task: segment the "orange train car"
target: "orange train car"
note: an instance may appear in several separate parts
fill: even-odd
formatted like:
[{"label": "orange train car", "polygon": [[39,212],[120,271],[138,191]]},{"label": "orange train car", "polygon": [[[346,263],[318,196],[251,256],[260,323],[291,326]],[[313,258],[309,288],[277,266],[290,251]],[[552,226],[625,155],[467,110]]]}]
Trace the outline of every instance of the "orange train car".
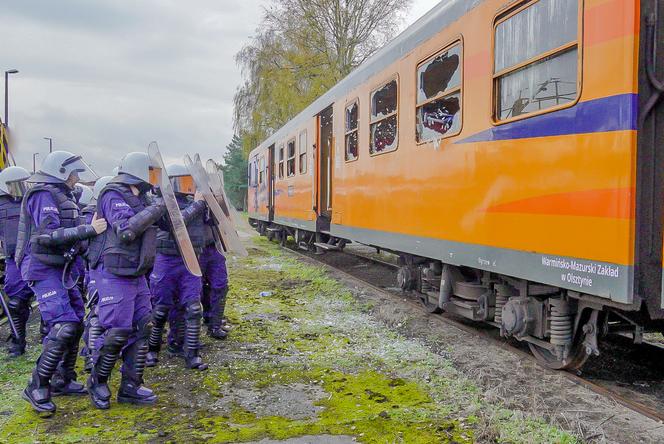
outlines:
[{"label": "orange train car", "polygon": [[552,368],[577,368],[598,351],[597,340],[608,332],[631,332],[637,341],[644,330],[664,330],[663,264],[664,170],[664,111],[660,99],[664,91],[664,11],[652,0],[449,0],[438,5],[249,154],[249,219],[261,233],[324,248],[357,241],[399,254],[398,283],[406,291],[417,293],[430,312],[445,311],[497,326],[503,335],[526,341],[537,357]]}]

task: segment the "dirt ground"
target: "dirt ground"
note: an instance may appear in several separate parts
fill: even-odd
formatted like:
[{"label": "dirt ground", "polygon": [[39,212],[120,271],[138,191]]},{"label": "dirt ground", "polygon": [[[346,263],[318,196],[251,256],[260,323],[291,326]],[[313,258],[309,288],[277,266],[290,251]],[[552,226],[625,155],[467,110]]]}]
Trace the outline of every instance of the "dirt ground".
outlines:
[{"label": "dirt ground", "polygon": [[[186,371],[178,358],[164,355],[159,367],[146,372],[146,383],[160,395],[155,407],[138,407],[113,404],[110,411],[93,410],[87,398],[57,398],[58,413],[50,419],[39,418],[20,397],[39,347],[31,346],[27,357],[11,361],[0,355],[0,442],[169,442],[344,443],[523,442],[664,442],[664,426],[646,419],[574,385],[567,380],[452,327],[442,328],[413,307],[376,293],[351,280],[345,280],[318,265],[297,258],[263,239],[245,235],[250,254],[249,258],[228,258],[231,283],[228,312],[234,330],[226,341],[205,340],[204,357],[211,365],[207,372]],[[112,381],[115,388],[119,378],[116,371]],[[37,333],[32,325],[32,341]]]}]

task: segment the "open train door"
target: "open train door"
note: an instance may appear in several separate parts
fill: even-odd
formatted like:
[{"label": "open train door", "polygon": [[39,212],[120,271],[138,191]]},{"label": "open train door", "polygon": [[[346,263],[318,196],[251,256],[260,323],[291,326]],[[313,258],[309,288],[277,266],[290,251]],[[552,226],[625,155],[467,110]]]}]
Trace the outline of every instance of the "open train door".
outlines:
[{"label": "open train door", "polygon": [[275,167],[276,162],[275,159],[275,146],[273,143],[268,149],[268,171],[267,175],[268,187],[268,219],[271,223],[274,218],[275,195],[274,197]]},{"label": "open train door", "polygon": [[316,199],[317,225],[317,230],[329,231],[332,214],[332,183],[333,141],[333,107],[330,106],[317,115],[317,129],[316,170]]}]

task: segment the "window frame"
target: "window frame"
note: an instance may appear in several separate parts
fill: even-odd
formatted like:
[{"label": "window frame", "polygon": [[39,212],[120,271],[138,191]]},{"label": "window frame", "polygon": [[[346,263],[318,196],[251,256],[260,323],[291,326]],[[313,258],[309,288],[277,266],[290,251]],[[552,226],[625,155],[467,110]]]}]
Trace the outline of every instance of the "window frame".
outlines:
[{"label": "window frame", "polygon": [[[285,145],[286,149],[286,177],[288,178],[296,176],[297,172],[297,147],[296,143],[297,143],[295,136],[287,141]],[[291,159],[288,153],[288,146],[292,141],[294,148],[294,154],[292,158],[294,165],[293,174],[289,174],[288,167],[288,163]]]},{"label": "window frame", "polygon": [[[495,73],[496,53],[496,40],[497,26],[542,0],[524,0],[519,4],[515,5],[507,10],[498,12],[494,17],[494,23],[491,38],[491,51],[492,89],[491,112],[493,126],[497,126],[546,114],[575,106],[580,101],[583,85],[583,36],[584,0],[578,0],[578,27],[576,40],[567,43],[535,56],[508,68]],[[574,99],[567,103],[525,114],[504,119],[500,119],[498,110],[499,98],[499,90],[498,83],[500,78],[542,61],[553,56],[559,56],[577,47],[577,94]]]},{"label": "window frame", "polygon": [[263,156],[259,156],[258,161],[258,184],[260,185],[265,182],[265,176],[264,178],[265,172],[265,157]]},{"label": "window frame", "polygon": [[[360,155],[359,132],[361,120],[360,115],[360,110],[361,110],[359,97],[352,100],[347,102],[344,107],[344,159],[345,163],[355,162],[359,159]],[[353,159],[348,159],[347,155],[347,151],[346,140],[347,136],[353,132],[357,132],[357,156]],[[346,115],[348,108],[357,103],[357,124],[355,130],[346,131]]]},{"label": "window frame", "polygon": [[[308,137],[307,128],[299,132],[297,140],[298,145],[297,150],[297,155],[298,161],[297,170],[300,175],[306,175],[308,171]],[[302,149],[302,137],[304,135],[305,139],[304,148],[304,152]],[[304,163],[302,162],[302,158],[303,154],[305,156]],[[302,166],[304,165],[304,171]]]},{"label": "window frame", "polygon": [[[367,110],[369,117],[368,121],[369,127],[368,126],[369,142],[368,147],[370,156],[373,157],[395,152],[398,150],[400,142],[399,131],[399,116],[400,88],[400,77],[398,73],[396,73],[384,81],[378,84],[369,91],[369,105]],[[397,128],[396,135],[396,144],[395,148],[388,151],[384,151],[372,153],[371,152],[372,137],[371,132],[372,125],[391,117],[396,115],[396,124]],[[394,112],[388,115],[375,120],[372,117],[372,95],[379,90],[393,81],[396,81],[397,90],[396,99],[396,108]],[[358,159],[359,157],[359,138],[358,140]],[[359,119],[359,113],[358,115],[358,121]]]},{"label": "window frame", "polygon": [[279,180],[283,180],[285,176],[284,171],[285,166],[284,151],[285,147],[283,143],[282,143],[278,146],[277,150],[278,156],[277,162],[278,166],[277,168],[278,172],[277,176]]},{"label": "window frame", "polygon": [[[464,123],[464,96],[463,92],[464,88],[465,68],[465,62],[464,41],[462,35],[458,35],[441,49],[420,60],[415,66],[415,81],[416,85],[415,94],[415,141],[417,146],[434,143],[434,141],[458,136],[462,132]],[[453,94],[458,92],[460,96],[461,110],[461,122],[458,131],[446,134],[438,138],[417,142],[417,114],[420,108],[432,102]],[[418,71],[421,66],[439,55],[452,49],[456,45],[460,45],[460,82],[457,88],[451,88],[439,93],[435,96],[422,102],[418,102],[419,88],[419,78]]]}]

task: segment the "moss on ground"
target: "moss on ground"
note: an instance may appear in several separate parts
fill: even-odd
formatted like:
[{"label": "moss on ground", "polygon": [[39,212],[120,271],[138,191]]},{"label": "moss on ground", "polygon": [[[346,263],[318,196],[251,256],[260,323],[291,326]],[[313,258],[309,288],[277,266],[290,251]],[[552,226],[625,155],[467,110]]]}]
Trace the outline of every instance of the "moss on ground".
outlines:
[{"label": "moss on ground", "polygon": [[[365,443],[394,443],[473,442],[477,426],[492,427],[496,441],[504,442],[573,442],[574,438],[536,418],[522,417],[499,406],[486,405],[478,388],[456,371],[450,362],[418,341],[405,338],[375,320],[367,313],[372,307],[357,302],[349,290],[330,278],[319,268],[302,264],[263,239],[253,239],[249,258],[228,261],[232,283],[228,311],[229,320],[235,327],[227,341],[217,343],[205,338],[204,356],[211,364],[210,370],[202,373],[185,371],[178,359],[165,357],[157,369],[148,369],[146,381],[160,396],[159,404],[150,408],[113,404],[109,412],[92,409],[87,398],[57,399],[58,413],[51,419],[39,418],[19,396],[30,371],[36,352],[35,346],[30,358],[0,363],[0,395],[5,402],[0,420],[0,442],[97,442],[120,441],[143,442],[238,442],[259,440],[263,438],[282,439],[307,435],[350,435]],[[238,394],[245,390],[257,393],[277,387],[287,390],[298,385],[315,388],[325,395],[311,400],[316,414],[296,418],[285,408],[275,414],[262,414]],[[272,292],[268,297],[259,296],[262,291]],[[117,384],[117,372],[112,383]]]}]

